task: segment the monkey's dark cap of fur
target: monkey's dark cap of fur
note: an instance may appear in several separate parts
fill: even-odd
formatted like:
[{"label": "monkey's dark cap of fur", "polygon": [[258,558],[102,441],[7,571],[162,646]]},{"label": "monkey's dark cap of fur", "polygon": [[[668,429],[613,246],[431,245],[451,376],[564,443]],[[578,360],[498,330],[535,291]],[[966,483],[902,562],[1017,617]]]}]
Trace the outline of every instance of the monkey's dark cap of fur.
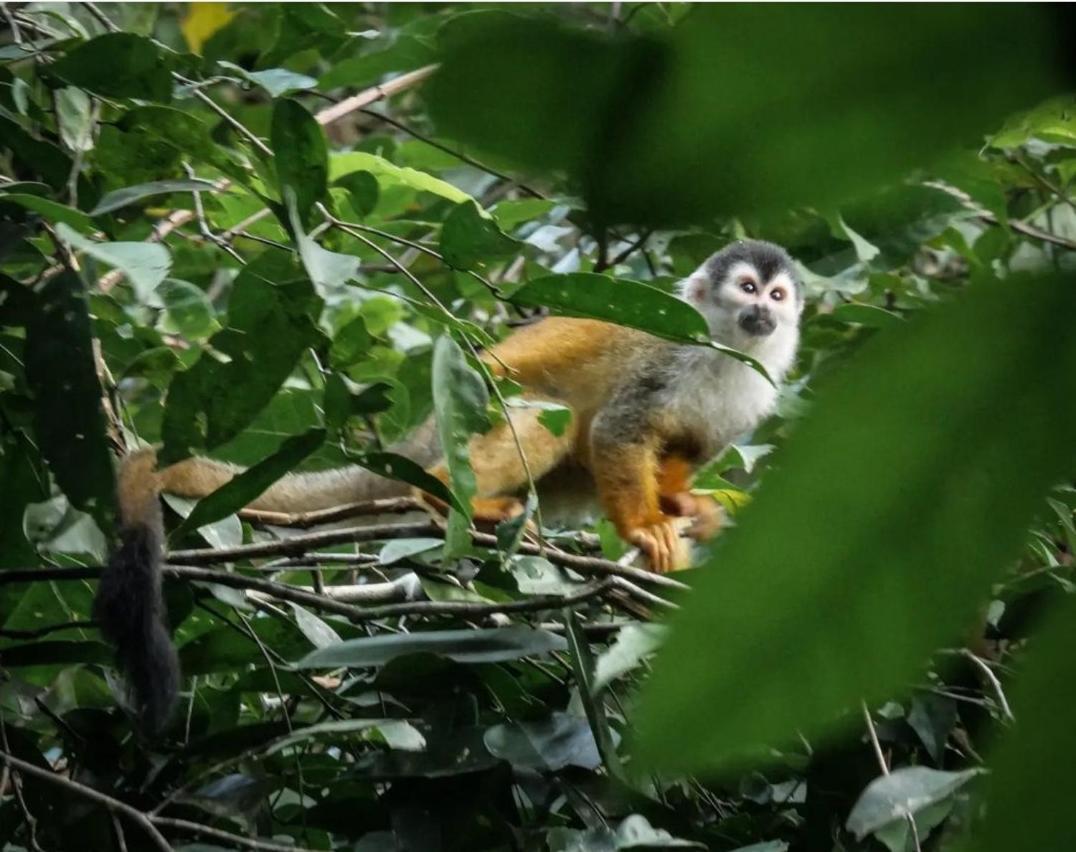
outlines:
[{"label": "monkey's dark cap of fur", "polygon": [[737,240],[724,248],[709,259],[707,269],[712,281],[716,283],[722,281],[733,266],[741,262],[749,264],[756,269],[766,283],[780,272],[785,272],[793,282],[796,290],[797,298],[803,299],[803,285],[797,273],[793,260],[783,248],[773,243],[760,240]]}]

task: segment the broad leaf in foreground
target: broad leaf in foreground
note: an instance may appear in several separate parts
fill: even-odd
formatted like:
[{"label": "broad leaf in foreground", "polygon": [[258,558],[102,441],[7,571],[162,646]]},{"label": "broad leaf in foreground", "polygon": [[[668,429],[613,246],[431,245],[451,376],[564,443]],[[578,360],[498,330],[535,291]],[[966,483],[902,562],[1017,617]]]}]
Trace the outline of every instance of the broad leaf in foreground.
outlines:
[{"label": "broad leaf in foreground", "polygon": [[1025,531],[1051,483],[1072,472],[1076,426],[1076,346],[1070,323],[1076,312],[1076,289],[1071,278],[1014,278],[985,282],[903,327],[880,332],[819,398],[737,526],[717,544],[674,628],[645,692],[638,719],[641,750],[649,760],[669,766],[730,766],[757,749],[828,730],[841,711],[904,687],[941,643],[958,640],[994,578],[1019,553]]},{"label": "broad leaf in foreground", "polygon": [[987,819],[965,848],[971,852],[1006,852],[1017,849],[1076,849],[1076,824],[1071,815],[1072,768],[1076,763],[1076,740],[1072,731],[1072,709],[1076,704],[1076,600],[1069,600],[1050,615],[1049,621],[1029,645],[1027,665],[1012,697],[1016,724],[998,744],[997,753],[989,763],[993,772],[988,776]]}]

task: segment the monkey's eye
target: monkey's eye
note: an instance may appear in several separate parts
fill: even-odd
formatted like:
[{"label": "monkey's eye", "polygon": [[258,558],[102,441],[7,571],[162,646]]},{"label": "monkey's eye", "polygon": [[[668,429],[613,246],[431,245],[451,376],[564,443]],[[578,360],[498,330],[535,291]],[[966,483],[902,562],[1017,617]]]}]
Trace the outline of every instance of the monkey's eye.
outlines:
[{"label": "monkey's eye", "polygon": [[784,289],[778,287],[773,289],[770,294],[771,298],[775,301],[782,301],[785,297],[785,293]]},{"label": "monkey's eye", "polygon": [[757,288],[753,281],[747,280],[742,280],[739,285],[742,291],[748,294],[753,294],[757,292]]}]

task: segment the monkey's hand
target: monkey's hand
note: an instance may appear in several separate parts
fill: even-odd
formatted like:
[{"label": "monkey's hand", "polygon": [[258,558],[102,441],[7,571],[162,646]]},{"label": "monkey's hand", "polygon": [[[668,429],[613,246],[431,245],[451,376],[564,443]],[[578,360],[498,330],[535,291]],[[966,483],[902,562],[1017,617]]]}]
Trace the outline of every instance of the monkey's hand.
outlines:
[{"label": "monkey's hand", "polygon": [[685,530],[685,534],[697,540],[707,540],[714,537],[721,528],[723,520],[723,513],[718,503],[710,497],[697,495],[687,491],[664,495],[660,499],[661,508],[666,513],[673,516],[692,519],[691,525]]},{"label": "monkey's hand", "polygon": [[666,516],[660,520],[631,530],[624,537],[643,552],[647,558],[652,570],[658,573],[665,573],[687,567],[690,563],[690,546],[681,538],[680,531],[682,524],[677,518]]}]

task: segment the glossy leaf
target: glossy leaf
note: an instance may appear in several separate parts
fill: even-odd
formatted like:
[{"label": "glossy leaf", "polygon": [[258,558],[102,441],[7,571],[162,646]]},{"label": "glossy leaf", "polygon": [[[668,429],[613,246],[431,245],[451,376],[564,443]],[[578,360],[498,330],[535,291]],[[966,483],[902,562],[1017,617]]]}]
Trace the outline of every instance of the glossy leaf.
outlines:
[{"label": "glossy leaf", "polygon": [[526,656],[564,650],[566,646],[563,639],[549,632],[528,627],[514,626],[494,629],[432,631],[403,634],[382,634],[366,638],[347,640],[337,645],[313,651],[295,664],[300,668],[364,667],[381,666],[404,654],[431,653],[463,663],[484,663],[511,660]]},{"label": "glossy leaf", "polygon": [[710,337],[705,319],[692,305],[649,284],[592,273],[572,273],[564,275],[543,276],[530,281],[511,295],[512,301],[521,305],[547,307],[560,314],[602,320],[643,330],[658,336],[678,341],[697,343],[708,341]]}]

